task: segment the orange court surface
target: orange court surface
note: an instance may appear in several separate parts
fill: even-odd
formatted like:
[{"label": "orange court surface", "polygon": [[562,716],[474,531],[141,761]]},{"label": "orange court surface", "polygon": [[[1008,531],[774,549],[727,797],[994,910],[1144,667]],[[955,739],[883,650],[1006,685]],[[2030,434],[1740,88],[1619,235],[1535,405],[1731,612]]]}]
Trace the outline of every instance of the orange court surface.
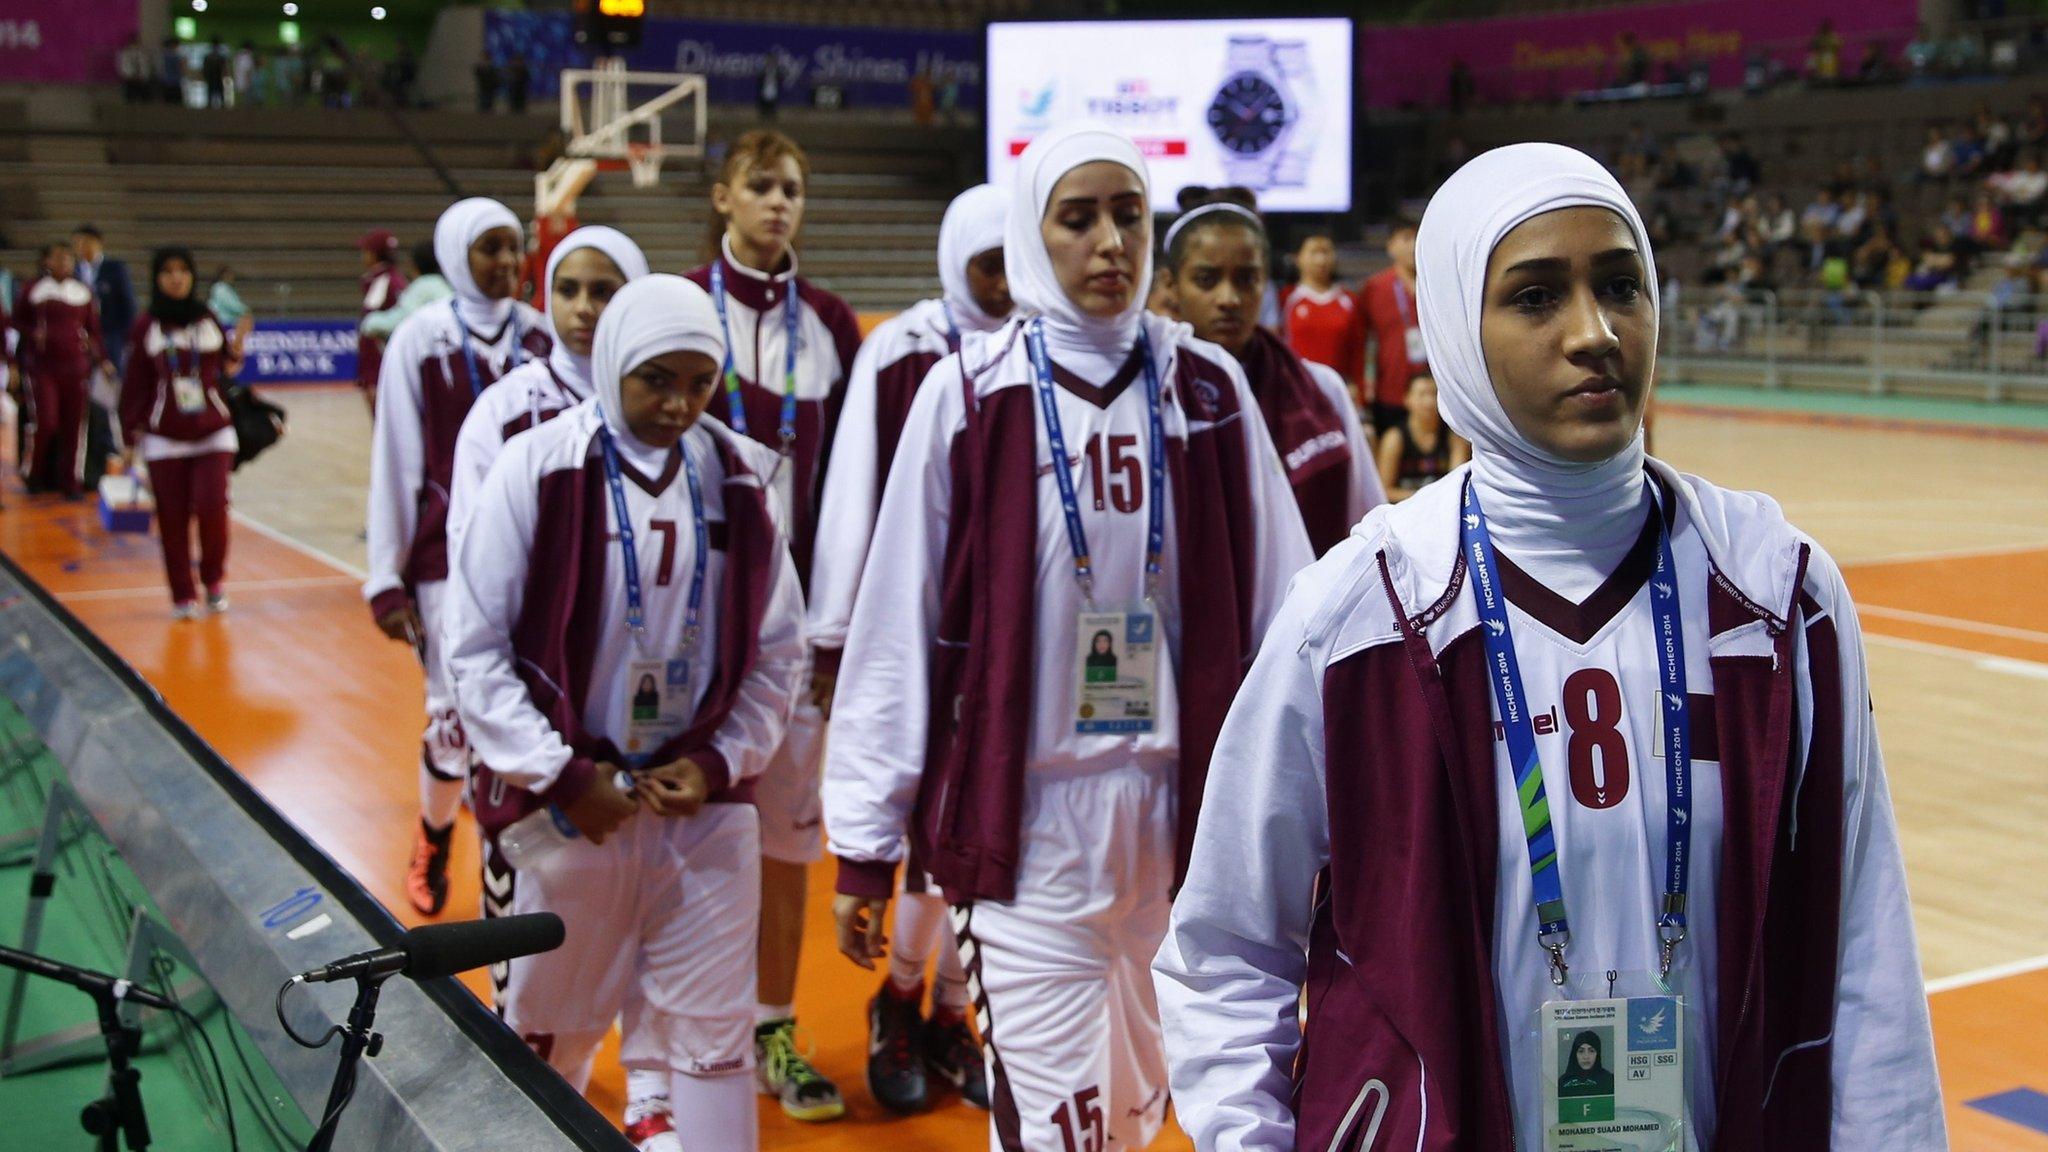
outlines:
[{"label": "orange court surface", "polygon": [[[1728,486],[1768,491],[1843,564],[1860,611],[1929,987],[1954,1148],[1962,1152],[2048,1152],[2048,1136],[1970,1103],[2030,1091],[2048,1108],[2048,900],[2039,893],[2048,865],[2048,489],[2048,432],[1983,435],[1964,428],[1821,422],[1794,414],[1687,406],[1674,396],[1657,418],[1657,454]],[[369,425],[353,388],[274,388],[292,417],[284,444],[235,476],[236,519],[229,568],[230,614],[193,623],[173,623],[155,539],[104,534],[92,505],[26,497],[9,471],[0,518],[0,547],[141,673],[228,762],[405,922],[418,922],[400,888],[416,817],[421,678],[411,651],[376,632],[359,593]],[[798,1011],[819,1067],[845,1091],[849,1115],[835,1124],[799,1125],[763,1099],[761,1147],[769,1149],[968,1149],[986,1146],[987,1118],[947,1096],[930,1115],[891,1119],[864,1088],[865,1004],[879,977],[856,969],[832,948],[830,862],[814,868]],[[478,915],[476,838],[458,835],[449,919]],[[621,1072],[607,1050],[591,1095],[616,1120],[622,1105]],[[1171,1127],[1154,1147],[1184,1149],[1189,1142]]]}]

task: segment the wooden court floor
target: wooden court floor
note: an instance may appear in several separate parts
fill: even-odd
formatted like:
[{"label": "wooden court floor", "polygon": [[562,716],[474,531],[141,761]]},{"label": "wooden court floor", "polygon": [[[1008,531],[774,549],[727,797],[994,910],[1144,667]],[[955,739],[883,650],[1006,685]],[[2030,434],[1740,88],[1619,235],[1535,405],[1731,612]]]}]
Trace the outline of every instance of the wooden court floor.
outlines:
[{"label": "wooden court floor", "polygon": [[[1732,414],[1670,404],[1658,418],[1658,453],[1726,485],[1768,491],[1844,565],[1868,635],[1872,683],[1912,889],[1955,1148],[1963,1152],[2048,1152],[2048,1133],[1972,1105],[1993,1097],[2048,1110],[2048,902],[2039,895],[2048,867],[2048,607],[2048,440],[1818,424],[1788,413]],[[237,518],[230,568],[231,614],[184,625],[171,622],[155,540],[102,534],[89,506],[26,498],[8,473],[0,545],[156,686],[181,714],[280,809],[407,922],[415,920],[399,886],[416,806],[419,672],[409,652],[375,633],[357,591],[363,548],[359,533],[367,464],[367,416],[352,389],[280,389],[293,423],[285,444],[235,478]],[[950,1101],[926,1117],[890,1119],[865,1094],[864,1005],[873,981],[830,948],[829,870],[814,869],[798,1013],[822,1067],[848,1094],[849,1118],[822,1127],[793,1124],[763,1102],[764,1149],[865,1149],[885,1140],[898,1152],[984,1147],[986,1118]],[[607,1053],[591,1095],[615,1118],[621,1105],[618,1067]],[[455,876],[475,876],[475,840],[459,836]],[[476,915],[475,885],[460,883],[449,916]],[[1154,1147],[1187,1149],[1187,1140],[1171,1130]]]}]

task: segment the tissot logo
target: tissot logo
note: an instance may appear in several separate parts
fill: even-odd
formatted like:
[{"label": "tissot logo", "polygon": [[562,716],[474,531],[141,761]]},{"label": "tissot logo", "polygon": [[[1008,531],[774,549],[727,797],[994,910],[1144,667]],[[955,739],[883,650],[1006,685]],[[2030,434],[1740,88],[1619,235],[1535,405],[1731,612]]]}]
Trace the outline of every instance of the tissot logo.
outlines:
[{"label": "tissot logo", "polygon": [[1177,115],[1180,97],[1168,95],[1154,95],[1149,79],[1137,78],[1118,81],[1112,94],[1090,97],[1085,101],[1089,116],[1104,119],[1170,119]]}]

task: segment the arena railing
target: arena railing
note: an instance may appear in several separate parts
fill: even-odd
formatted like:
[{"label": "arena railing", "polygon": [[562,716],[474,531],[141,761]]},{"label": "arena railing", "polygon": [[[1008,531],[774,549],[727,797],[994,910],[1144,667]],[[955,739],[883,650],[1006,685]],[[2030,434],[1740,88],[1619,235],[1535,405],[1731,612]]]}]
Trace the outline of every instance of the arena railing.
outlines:
[{"label": "arena railing", "polygon": [[[304,1050],[286,1036],[275,1015],[276,990],[291,976],[344,956],[397,943],[403,929],[375,899],[238,774],[136,673],[4,554],[0,558],[0,687],[62,767],[63,779],[148,892],[196,966],[306,1115],[322,1115],[338,1047]],[[381,1054],[363,1064],[335,1146],[395,1152],[438,1152],[460,1148],[565,1149],[630,1152],[624,1137],[456,980],[444,978],[386,984],[376,1028],[385,1036]],[[300,987],[290,997],[293,1028],[317,1036],[345,1018],[353,989],[343,983]]]}]

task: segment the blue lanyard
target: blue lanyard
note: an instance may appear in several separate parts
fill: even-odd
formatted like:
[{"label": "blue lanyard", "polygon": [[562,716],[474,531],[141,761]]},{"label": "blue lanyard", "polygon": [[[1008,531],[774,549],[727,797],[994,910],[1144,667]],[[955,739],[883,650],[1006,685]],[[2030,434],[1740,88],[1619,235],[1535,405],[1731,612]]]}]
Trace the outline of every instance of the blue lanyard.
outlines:
[{"label": "blue lanyard", "polygon": [[[1052,472],[1059,490],[1077,581],[1086,599],[1093,603],[1093,578],[1091,558],[1061,424],[1050,363],[1045,346],[1042,318],[1033,318],[1026,328],[1026,343],[1033,366],[1052,462]],[[1148,503],[1149,523],[1148,546],[1144,579],[1144,599],[1151,603],[1157,596],[1164,539],[1164,432],[1162,416],[1162,391],[1148,338],[1141,326],[1137,346],[1142,362],[1147,394],[1150,437]]]},{"label": "blue lanyard", "polygon": [[[1549,953],[1552,984],[1562,986],[1569,970],[1563,957],[1571,936],[1561,880],[1559,860],[1532,723],[1497,573],[1494,548],[1474,484],[1466,481],[1461,546],[1472,572],[1495,702],[1503,724],[1527,838],[1540,945]],[[1670,539],[1659,508],[1652,507],[1658,530],[1658,556],[1650,587],[1662,672],[1661,709],[1667,778],[1667,869],[1657,925],[1660,942],[1660,975],[1668,976],[1676,948],[1686,935],[1690,848],[1691,767],[1689,706],[1685,690],[1682,619]]]},{"label": "blue lanyard", "polygon": [[[628,602],[627,624],[636,642],[644,641],[645,629],[642,591],[633,528],[615,445],[609,428],[601,425],[599,431],[607,481],[613,506],[625,575]],[[700,478],[696,465],[685,447],[679,443],[675,449],[681,454],[692,504],[695,548],[693,573],[687,601],[683,647],[685,653],[693,651],[699,639],[702,600],[708,561],[708,533]]]},{"label": "blue lanyard", "polygon": [[940,305],[947,332],[947,343],[949,352],[957,354],[960,350],[961,344],[961,333],[951,311],[950,306],[946,301],[941,300]]},{"label": "blue lanyard", "polygon": [[[791,453],[797,433],[797,365],[800,312],[795,286],[792,281],[784,297],[785,337],[785,364],[784,387],[780,418],[778,450],[784,457]],[[750,435],[739,381],[728,319],[722,262],[714,259],[710,274],[712,293],[726,347],[723,375],[729,411],[729,426],[742,436]]]},{"label": "blue lanyard", "polygon": [[[468,372],[473,399],[480,395],[485,386],[474,351],[470,332],[460,313],[457,301],[451,299],[451,308],[461,340],[461,348]],[[512,342],[508,370],[525,362],[523,334],[515,307],[510,319]]]}]

